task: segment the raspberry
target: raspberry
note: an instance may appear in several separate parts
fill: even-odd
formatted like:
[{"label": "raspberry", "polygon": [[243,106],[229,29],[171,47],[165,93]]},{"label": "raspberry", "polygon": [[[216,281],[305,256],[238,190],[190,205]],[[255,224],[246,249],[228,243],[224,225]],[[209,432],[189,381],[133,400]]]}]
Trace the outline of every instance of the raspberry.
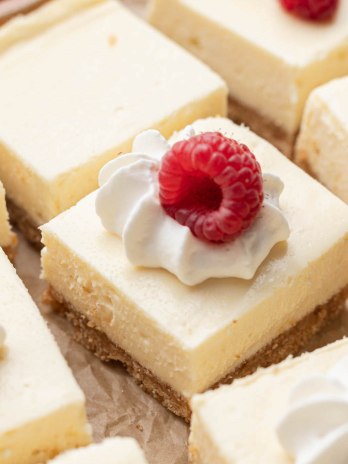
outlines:
[{"label": "raspberry", "polygon": [[304,19],[316,21],[321,21],[328,20],[332,18],[336,11],[338,6],[339,0],[280,0],[284,8],[289,11],[295,15]]},{"label": "raspberry", "polygon": [[227,242],[234,239],[250,226],[260,210],[263,200],[263,183],[261,169],[254,156],[246,146],[217,132],[207,132],[176,143],[163,158],[159,174],[159,181],[160,189],[159,193],[161,204],[166,213],[182,225],[189,227],[191,231],[197,238],[213,242]]}]

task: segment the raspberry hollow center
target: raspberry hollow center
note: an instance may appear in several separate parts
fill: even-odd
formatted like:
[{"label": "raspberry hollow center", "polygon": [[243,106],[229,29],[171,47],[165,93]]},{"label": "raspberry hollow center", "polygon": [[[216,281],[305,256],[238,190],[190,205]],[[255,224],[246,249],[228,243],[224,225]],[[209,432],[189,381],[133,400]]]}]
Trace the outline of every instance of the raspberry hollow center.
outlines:
[{"label": "raspberry hollow center", "polygon": [[183,182],[186,186],[184,188],[185,192],[182,199],[182,207],[193,209],[204,209],[208,211],[214,211],[219,209],[222,202],[223,197],[221,189],[215,182],[213,179],[207,176],[203,176],[198,174],[199,175],[184,177]]}]

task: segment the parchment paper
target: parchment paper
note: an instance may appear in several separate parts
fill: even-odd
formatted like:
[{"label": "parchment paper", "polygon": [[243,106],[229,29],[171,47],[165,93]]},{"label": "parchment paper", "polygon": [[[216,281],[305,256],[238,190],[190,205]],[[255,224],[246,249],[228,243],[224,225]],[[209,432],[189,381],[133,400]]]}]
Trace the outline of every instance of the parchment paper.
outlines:
[{"label": "parchment paper", "polygon": [[[54,313],[40,301],[45,288],[45,283],[39,278],[40,270],[39,253],[26,244],[27,243],[20,237],[16,263],[17,270],[46,319],[58,343],[78,382],[86,395],[88,416],[93,428],[94,440],[99,441],[106,437],[118,435],[135,437],[145,451],[150,464],[187,464],[187,444],[188,428],[182,420],[175,417],[148,395],[143,392],[126,373],[122,367],[116,364],[110,365],[103,364],[92,355],[70,339],[70,326],[64,319]],[[307,348],[311,350],[340,338],[348,334],[348,312],[345,312],[340,319],[331,324],[325,332],[312,341]],[[135,7],[137,12],[141,14],[145,0],[124,0],[127,4]]]}]

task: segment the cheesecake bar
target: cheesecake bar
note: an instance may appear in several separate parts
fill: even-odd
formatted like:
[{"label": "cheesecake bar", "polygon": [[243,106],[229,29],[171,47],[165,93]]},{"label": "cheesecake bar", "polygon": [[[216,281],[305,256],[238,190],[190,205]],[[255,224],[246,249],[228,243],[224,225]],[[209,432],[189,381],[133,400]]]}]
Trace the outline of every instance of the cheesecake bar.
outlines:
[{"label": "cheesecake bar", "polygon": [[348,203],[348,186],[347,182],[348,162],[348,77],[332,81],[314,90],[307,102],[296,149],[295,161],[329,189],[343,200]]},{"label": "cheesecake bar", "polygon": [[342,0],[333,20],[324,22],[312,22],[294,17],[282,8],[279,0],[219,0],[214,2],[210,0],[152,0],[149,15],[150,22],[208,64],[226,80],[230,93],[230,115],[234,121],[243,121],[258,133],[280,148],[284,154],[291,155],[295,138],[298,131],[305,103],[310,91],[316,87],[334,78],[348,74],[348,3]]},{"label": "cheesecake bar", "polygon": [[[291,353],[298,353],[310,337],[322,327],[324,323],[343,309],[348,281],[348,207],[280,153],[277,149],[248,129],[223,118],[208,118],[194,123],[192,127],[198,134],[217,131],[247,145],[257,158],[264,172],[280,177],[284,184],[280,199],[280,206],[289,224],[290,234],[288,240],[275,246],[252,278],[211,278],[195,285],[188,285],[166,270],[134,266],[127,259],[123,242],[117,235],[107,232],[97,214],[95,205],[98,192],[92,193],[72,208],[42,227],[44,247],[42,255],[43,275],[48,281],[53,304],[73,322],[76,339],[104,360],[119,359],[143,387],[175,413],[189,419],[190,415],[189,401],[193,395],[250,373],[258,367],[278,362]],[[143,220],[138,227],[139,239],[135,238],[135,246],[144,250],[142,243],[143,232],[152,225]],[[167,247],[161,255],[170,255],[176,239],[164,231]],[[134,197],[126,181],[125,206]],[[172,142],[187,136],[185,131],[172,137]],[[143,189],[143,182],[136,181],[137,189]],[[100,176],[105,177],[109,166]]]},{"label": "cheesecake bar", "polygon": [[11,20],[0,30],[0,177],[5,187],[9,201],[10,214],[31,241],[39,243],[40,237],[37,227],[71,206],[97,187],[97,174],[102,166],[121,152],[129,149],[132,139],[138,132],[154,126],[168,135],[199,117],[225,113],[227,92],[223,81],[203,64],[136,17],[118,2],[111,0],[56,0],[25,16]]},{"label": "cheesecake bar", "polygon": [[0,464],[38,464],[44,462],[67,449],[89,444],[91,440],[89,426],[87,422],[84,397],[45,323],[26,289],[2,250],[0,250],[0,323],[5,333],[4,344],[4,355],[0,362]]},{"label": "cheesecake bar", "polygon": [[14,258],[15,251],[17,240],[15,235],[12,231],[9,221],[9,217],[6,205],[5,191],[1,182],[0,183],[0,248],[1,246],[12,261]]},{"label": "cheesecake bar", "polygon": [[135,440],[131,438],[124,438],[117,437],[104,440],[102,443],[92,445],[82,448],[76,450],[68,451],[60,455],[49,462],[49,464],[75,464],[79,463],[88,464],[147,464],[145,457],[143,452]]},{"label": "cheesecake bar", "polygon": [[231,386],[225,386],[215,391],[195,396],[192,401],[193,412],[189,442],[190,452],[190,463],[195,464],[254,464],[262,462],[282,464],[300,463],[344,463],[348,460],[347,437],[348,431],[347,400],[348,384],[347,380],[348,340],[344,339],[295,359],[290,359],[243,379],[237,381]]}]

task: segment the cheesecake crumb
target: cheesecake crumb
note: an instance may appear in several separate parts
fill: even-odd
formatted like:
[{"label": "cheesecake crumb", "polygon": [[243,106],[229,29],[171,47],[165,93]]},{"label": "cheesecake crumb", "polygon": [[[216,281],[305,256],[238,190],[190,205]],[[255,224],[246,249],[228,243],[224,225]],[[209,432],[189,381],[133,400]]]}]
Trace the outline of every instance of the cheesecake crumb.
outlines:
[{"label": "cheesecake crumb", "polygon": [[199,38],[195,37],[190,37],[189,40],[189,44],[195,48],[197,48],[197,49],[201,47],[201,44]]},{"label": "cheesecake crumb", "polygon": [[109,35],[108,40],[108,42],[110,46],[111,47],[115,46],[117,42],[117,40],[116,36],[112,35]]}]

